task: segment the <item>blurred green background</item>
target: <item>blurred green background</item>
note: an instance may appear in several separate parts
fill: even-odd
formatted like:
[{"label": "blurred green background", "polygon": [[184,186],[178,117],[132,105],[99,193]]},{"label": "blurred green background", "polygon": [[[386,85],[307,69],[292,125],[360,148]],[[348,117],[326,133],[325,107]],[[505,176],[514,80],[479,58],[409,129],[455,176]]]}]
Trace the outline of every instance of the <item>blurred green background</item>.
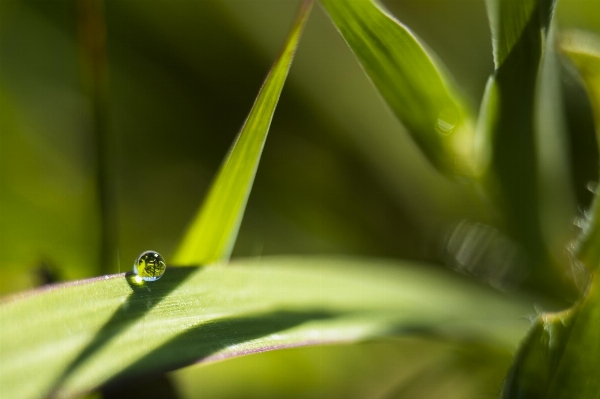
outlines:
[{"label": "blurred green background", "polygon": [[[113,272],[129,270],[137,254],[146,249],[157,250],[169,258],[200,203],[215,172],[241,126],[291,24],[297,5],[295,1],[106,1],[105,9],[109,71],[109,134],[115,138],[111,162],[115,170],[118,224],[119,260],[108,268]],[[277,111],[233,256],[303,253],[347,253],[435,260],[432,249],[448,221],[473,212],[463,188],[444,180],[429,166],[380,99],[322,10],[315,6]],[[76,1],[3,1],[1,14],[0,81],[2,107],[1,268],[15,275],[2,281],[2,291],[13,291],[37,284],[30,270],[45,265],[57,271],[61,280],[99,274],[99,216],[94,174],[96,153],[91,101],[82,88]],[[465,1],[451,5],[440,2],[397,2],[389,6],[420,34],[443,55],[476,104],[492,66],[490,41],[483,2]],[[449,18],[443,25],[427,16]]]},{"label": "blurred green background", "polygon": [[[59,281],[129,270],[137,254],[148,249],[159,251],[168,260],[196,211],[214,175],[243,122],[291,24],[298,2],[289,0],[107,0],[104,5],[108,67],[107,130],[112,146],[110,156],[118,230],[114,234],[118,251],[113,263],[101,265],[99,194],[96,182],[97,153],[93,104],[82,83],[81,47],[78,26],[81,16],[74,0],[2,0],[0,4],[0,271],[0,294],[14,292],[40,285],[51,272]],[[445,236],[458,220],[491,221],[491,216],[472,188],[445,179],[429,165],[381,99],[320,7],[316,6],[310,18],[276,112],[233,256],[310,253],[364,255],[431,261],[443,265]],[[263,381],[273,389],[255,397],[276,396],[294,386],[304,386],[297,397],[417,397],[419,379],[442,373],[443,359],[459,356],[494,374],[486,383],[494,388],[510,361],[510,354],[493,352],[487,368],[472,358],[487,353],[446,344],[405,340],[344,347],[298,349],[240,359],[206,368],[191,368],[174,376],[179,391],[189,396],[204,390],[220,397],[235,397]],[[386,0],[385,5],[436,52],[477,109],[493,66],[491,42],[484,0]],[[549,146],[546,165],[569,165],[573,193],[558,193],[545,224],[547,235],[559,257],[577,230],[568,226],[590,199],[583,187],[595,177],[597,161],[586,103],[574,82],[566,79],[566,90],[573,89],[565,124],[578,131],[570,146]],[[557,10],[558,27],[575,27],[600,32],[600,3],[594,0],[561,0]],[[468,387],[472,366],[450,374],[449,386]],[[436,358],[435,367],[421,374],[403,363],[426,362],[429,355]],[[245,375],[238,383],[223,389],[225,375]],[[403,378],[412,381],[403,393],[397,386]],[[268,376],[278,376],[282,391],[268,381]],[[299,370],[278,367],[293,362]],[[375,392],[384,382],[390,389]],[[345,389],[334,389],[337,380]],[[312,378],[301,371],[313,370]]]}]

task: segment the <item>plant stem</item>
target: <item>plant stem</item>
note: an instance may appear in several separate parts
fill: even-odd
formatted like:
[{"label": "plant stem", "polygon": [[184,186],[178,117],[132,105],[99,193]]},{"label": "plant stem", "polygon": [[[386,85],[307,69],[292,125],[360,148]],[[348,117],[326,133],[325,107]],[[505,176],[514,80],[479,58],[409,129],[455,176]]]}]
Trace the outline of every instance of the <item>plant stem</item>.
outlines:
[{"label": "plant stem", "polygon": [[104,0],[77,0],[77,11],[82,81],[90,102],[92,122],[91,126],[95,155],[94,172],[99,206],[100,228],[100,241],[99,268],[101,273],[109,273],[114,272],[117,255],[118,231],[118,224],[116,200],[115,174],[114,139],[110,133],[109,126],[108,77],[106,50],[106,31],[104,19]]}]

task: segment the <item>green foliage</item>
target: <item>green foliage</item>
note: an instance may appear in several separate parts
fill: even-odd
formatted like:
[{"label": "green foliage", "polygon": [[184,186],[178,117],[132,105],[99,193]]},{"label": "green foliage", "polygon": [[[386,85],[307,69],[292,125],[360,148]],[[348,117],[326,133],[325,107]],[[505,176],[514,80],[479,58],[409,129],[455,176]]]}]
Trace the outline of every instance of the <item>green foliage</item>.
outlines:
[{"label": "green foliage", "polygon": [[[508,301],[500,295],[444,272],[433,270],[424,265],[396,264],[384,261],[336,258],[267,258],[236,262],[225,267],[209,266],[202,268],[170,268],[162,279],[154,283],[137,283],[132,275],[107,276],[9,298],[0,306],[0,319],[22,321],[2,325],[2,345],[0,349],[0,384],[2,396],[14,397],[71,396],[89,391],[108,381],[122,380],[152,372],[169,370],[199,361],[208,362],[269,350],[316,344],[353,342],[376,337],[408,334],[415,330],[446,337],[463,336],[490,341],[508,348],[514,345],[528,324],[518,318],[528,310],[528,300]],[[55,309],[69,309],[63,313]]]},{"label": "green foliage", "polygon": [[200,265],[213,263],[229,259],[247,202],[270,125],[303,28],[312,6],[312,0],[306,0],[279,58],[275,63],[265,82],[249,115],[224,164],[218,174],[204,204],[189,230],[173,260],[174,264],[187,265]]},{"label": "green foliage", "polygon": [[505,228],[514,239],[526,248],[533,264],[547,270],[551,263],[545,244],[541,223],[539,190],[540,180],[536,127],[542,66],[547,48],[554,2],[545,0],[513,1],[489,0],[487,5],[491,26],[494,51],[495,71],[489,80],[482,106],[479,135],[478,166],[490,195],[504,215]]},{"label": "green foliage", "polygon": [[399,120],[403,123],[431,162],[441,170],[451,176],[455,174],[464,176],[470,173],[469,159],[472,149],[472,117],[466,102],[458,95],[458,91],[439,62],[432,57],[411,31],[382,10],[380,6],[369,0],[325,0],[323,3],[336,26],[370,78]]},{"label": "green foliage", "polygon": [[[597,134],[600,135],[600,38],[592,35],[579,32],[571,32],[570,35],[565,35],[561,43],[561,49],[572,61],[579,71],[586,87],[590,99],[595,120],[596,130]],[[598,209],[597,193],[595,193],[595,197],[590,216],[591,219],[580,240],[578,251],[580,259],[590,271],[596,271],[600,262],[600,231]]]},{"label": "green foliage", "polygon": [[[600,353],[597,341],[597,332],[600,327],[600,292],[599,283],[595,277],[600,260],[599,253],[600,242],[598,232],[598,195],[596,192],[589,220],[573,249],[576,262],[580,262],[586,270],[592,273],[592,280],[583,297],[576,305],[566,311],[556,314],[544,314],[539,316],[529,336],[523,344],[509,377],[504,398],[568,398],[575,397],[584,399],[597,398],[600,392],[600,383],[597,377],[597,372],[600,368]],[[580,33],[572,33],[561,41],[561,49],[573,62],[579,70],[589,94],[596,120],[596,131],[600,133],[600,83],[600,38]]]},{"label": "green foliage", "polygon": [[[14,281],[0,285],[2,293],[26,287],[25,276],[36,265],[39,285],[120,268],[118,242],[125,242],[123,259],[150,246],[166,254],[168,267],[161,280],[143,283],[129,272],[74,281],[7,296],[0,303],[0,397],[70,397],[100,390],[105,396],[118,389],[130,396],[163,389],[185,395],[280,397],[288,395],[342,397],[475,397],[502,390],[504,398],[598,398],[600,390],[597,332],[600,327],[600,287],[595,275],[600,258],[597,192],[589,211],[581,201],[580,234],[573,234],[560,217],[544,209],[552,200],[557,212],[571,216],[570,192],[554,196],[542,188],[550,181],[563,191],[572,191],[559,159],[589,131],[600,132],[600,39],[580,32],[556,36],[568,7],[598,11],[598,6],[548,0],[487,0],[494,66],[477,116],[448,69],[433,51],[443,52],[443,40],[427,44],[406,26],[420,21],[405,10],[433,7],[436,2],[386,3],[406,25],[374,0],[324,0],[309,22],[312,0],[302,2],[298,16],[241,129],[209,189],[207,184],[247,109],[267,65],[258,55],[284,34],[269,30],[290,13],[288,2],[270,3],[268,24],[256,7],[224,1],[158,4],[126,0],[106,4],[107,32],[132,41],[115,40],[103,49],[102,9],[84,0],[77,3],[7,0],[0,15],[0,112],[0,207],[0,254],[4,276]],[[72,110],[83,122],[66,126],[59,89],[81,97],[74,70],[26,58],[40,35],[61,45],[48,46],[46,57],[55,61],[82,58],[82,76],[103,82]],[[306,24],[306,44],[321,46],[331,32],[340,34],[351,52],[324,51],[307,62],[298,53],[301,69],[281,93]],[[563,106],[572,96],[591,107],[596,126]],[[501,293],[434,267],[443,262],[507,293]],[[585,93],[560,92],[559,80],[579,74]],[[599,137],[587,137],[590,146],[581,165],[597,164]],[[347,256],[261,256],[283,252],[341,252]],[[229,358],[218,366],[191,367],[166,377],[146,378],[196,363],[207,365]],[[188,220],[199,194],[206,189],[205,200],[196,217]],[[304,346],[357,343],[350,348],[300,349]],[[523,338],[501,389],[510,352]],[[534,303],[541,309],[523,340]],[[376,91],[395,117],[386,121]],[[570,61],[561,70],[555,45]],[[381,260],[383,256],[420,259],[428,262]],[[190,226],[181,243],[174,238],[186,222]],[[368,77],[359,82],[353,74],[359,64]],[[231,378],[250,369],[262,377]],[[87,161],[88,134],[97,146]],[[77,14],[78,31],[63,28]],[[260,391],[246,392],[255,379],[261,381]],[[260,255],[230,262],[231,254]],[[107,58],[110,73],[94,64]],[[402,127],[417,146],[403,142]],[[405,158],[409,171],[394,169]],[[458,11],[459,2],[440,4]],[[289,373],[308,376],[299,382]],[[323,389],[323,379],[337,381]],[[352,52],[359,63],[345,59]],[[364,98],[357,107],[350,98]],[[567,245],[571,259],[561,255]],[[267,355],[257,353],[292,348]],[[179,247],[172,259],[168,249]],[[510,291],[516,287],[532,296]]]}]

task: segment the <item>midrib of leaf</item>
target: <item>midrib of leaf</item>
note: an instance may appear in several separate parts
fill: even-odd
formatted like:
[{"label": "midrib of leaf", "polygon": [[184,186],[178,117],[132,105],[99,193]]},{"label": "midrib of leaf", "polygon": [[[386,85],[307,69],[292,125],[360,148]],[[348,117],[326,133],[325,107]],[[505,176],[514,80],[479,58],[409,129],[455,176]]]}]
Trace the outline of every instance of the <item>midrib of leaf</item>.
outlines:
[{"label": "midrib of leaf", "polygon": [[174,369],[198,361],[204,362],[280,348],[338,342],[350,342],[375,337],[408,333],[417,329],[460,339],[478,337],[512,348],[528,324],[523,317],[532,311],[528,302],[508,298],[452,274],[423,265],[413,265],[370,259],[310,258],[270,258],[236,261],[226,267],[170,268],[158,282],[137,285],[130,276],[118,275],[56,286],[5,299],[0,305],[0,396],[29,398],[53,395],[70,397],[90,390],[106,382]]},{"label": "midrib of leaf", "polygon": [[217,175],[203,204],[188,230],[171,262],[177,265],[201,265],[223,261],[229,258],[239,229],[271,122],[296,49],[304,26],[312,7],[313,0],[304,0],[297,19],[286,41],[282,51],[266,79],[245,123]]}]

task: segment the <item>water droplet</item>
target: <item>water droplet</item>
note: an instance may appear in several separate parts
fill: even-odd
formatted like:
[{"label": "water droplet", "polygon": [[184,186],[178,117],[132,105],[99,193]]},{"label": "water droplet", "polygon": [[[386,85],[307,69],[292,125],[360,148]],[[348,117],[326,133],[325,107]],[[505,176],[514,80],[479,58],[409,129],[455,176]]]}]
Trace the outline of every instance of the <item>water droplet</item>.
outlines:
[{"label": "water droplet", "polygon": [[163,257],[158,253],[154,251],[146,251],[139,255],[134,264],[133,270],[137,277],[144,281],[155,281],[162,277],[166,268],[166,264]]}]

